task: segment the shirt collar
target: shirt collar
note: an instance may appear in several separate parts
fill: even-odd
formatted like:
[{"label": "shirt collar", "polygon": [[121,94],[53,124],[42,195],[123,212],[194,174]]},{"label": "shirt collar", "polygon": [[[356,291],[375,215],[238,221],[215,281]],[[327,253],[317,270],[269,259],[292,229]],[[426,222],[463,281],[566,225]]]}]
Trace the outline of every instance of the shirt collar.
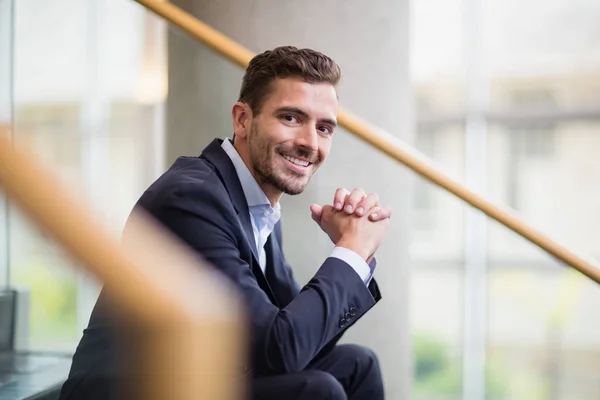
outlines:
[{"label": "shirt collar", "polygon": [[[251,173],[234,147],[229,138],[227,138],[222,142],[222,147],[231,160],[233,164],[241,184],[249,208],[252,208],[256,206],[267,206],[271,207],[268,199]],[[279,211],[280,207],[278,202],[273,209]]]}]

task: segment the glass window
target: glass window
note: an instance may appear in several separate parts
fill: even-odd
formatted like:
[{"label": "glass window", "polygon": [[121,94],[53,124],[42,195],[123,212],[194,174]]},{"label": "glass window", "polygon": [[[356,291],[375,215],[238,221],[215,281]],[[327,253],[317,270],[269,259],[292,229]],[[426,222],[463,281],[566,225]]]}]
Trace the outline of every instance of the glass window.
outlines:
[{"label": "glass window", "polygon": [[[56,1],[42,2],[24,0],[16,2],[14,102],[15,141],[28,148],[32,155],[61,178],[67,190],[87,203],[94,214],[109,230],[118,235],[137,198],[162,169],[162,108],[166,92],[165,43],[165,24],[133,2],[110,0],[103,2]],[[46,235],[42,233],[16,209],[11,207],[9,228],[11,285],[28,288],[30,292],[29,345],[31,349],[54,350],[73,350],[87,322],[99,289],[99,283],[76,268],[72,260]]]},{"label": "glass window", "polygon": [[[410,248],[412,262],[410,288],[410,307],[414,373],[413,394],[415,399],[462,399],[463,361],[462,334],[463,292],[463,208],[461,203],[426,180],[417,177],[415,191]],[[462,1],[419,0],[410,2],[411,12],[411,47],[410,54],[414,111],[416,118],[415,143],[417,149],[429,157],[449,175],[459,179],[464,178],[464,120],[461,116],[464,106],[464,77],[465,59],[463,55],[462,27],[463,22]]]},{"label": "glass window", "polygon": [[[600,215],[597,210],[600,199],[600,158],[600,40],[600,2],[589,0],[525,0],[467,0],[449,3],[433,0],[417,0],[413,6],[412,44],[414,101],[417,124],[417,146],[448,170],[444,160],[458,156],[455,165],[465,168],[464,158],[469,154],[455,151],[462,147],[475,151],[463,129],[472,121],[483,121],[481,134],[485,135],[484,162],[485,194],[496,202],[514,209],[524,220],[581,254],[599,257]],[[440,398],[470,398],[462,391],[484,384],[487,399],[591,399],[600,396],[600,388],[592,378],[598,374],[600,349],[599,320],[586,306],[594,303],[596,285],[558,264],[544,252],[494,221],[488,221],[480,243],[454,239],[473,228],[467,218],[451,219],[421,182],[416,189],[414,229],[411,250],[425,241],[420,231],[437,238],[430,247],[410,253],[413,258],[413,291],[434,286],[439,309],[429,306],[423,294],[412,297],[414,313],[427,309],[427,320],[446,320],[448,302],[455,305],[452,314],[467,341],[482,326],[479,338],[485,345],[485,374],[466,374],[468,361],[455,372],[463,378],[459,392],[449,386],[435,393]],[[415,339],[415,387],[421,387],[424,367],[422,354],[437,353],[444,330],[439,326],[431,330],[438,341]],[[467,315],[470,306],[462,300],[479,287],[485,310],[474,323]],[[485,255],[475,267],[480,281],[467,276],[468,253]],[[444,254],[436,270],[427,259],[451,242],[456,251]],[[454,284],[436,286],[437,282],[450,281],[444,268],[456,268],[455,279],[464,284],[458,290]],[[419,332],[426,324],[422,318],[413,317],[413,330]],[[427,399],[436,397],[417,390],[418,398]],[[472,356],[463,348],[463,360]],[[466,176],[475,171],[460,171]],[[422,218],[425,209],[429,218]]]},{"label": "glass window", "polygon": [[[0,127],[9,128],[12,122],[12,82],[13,78],[12,73],[13,24],[14,20],[13,5],[13,0],[2,0],[0,3]],[[8,227],[8,204],[2,191],[0,191],[0,288],[4,288],[8,283],[8,248],[9,244]]]}]

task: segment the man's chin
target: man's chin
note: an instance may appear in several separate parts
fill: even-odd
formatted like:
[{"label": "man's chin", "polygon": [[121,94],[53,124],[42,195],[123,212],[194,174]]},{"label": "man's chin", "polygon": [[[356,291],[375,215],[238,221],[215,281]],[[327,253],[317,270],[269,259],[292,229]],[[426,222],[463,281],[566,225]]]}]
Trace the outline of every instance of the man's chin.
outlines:
[{"label": "man's chin", "polygon": [[308,179],[306,182],[298,182],[300,181],[292,182],[286,182],[279,185],[279,189],[284,193],[288,194],[289,195],[297,195],[302,193],[305,189],[308,183]]},{"label": "man's chin", "polygon": [[277,189],[281,192],[290,195],[296,195],[303,192],[308,184],[312,175],[312,171],[307,173],[306,175],[300,175],[291,171],[280,170],[276,173],[266,174],[261,174],[264,182]]},{"label": "man's chin", "polygon": [[297,195],[301,194],[304,190],[306,186],[302,186],[301,188],[293,187],[295,188],[286,188],[283,192],[288,195]]}]

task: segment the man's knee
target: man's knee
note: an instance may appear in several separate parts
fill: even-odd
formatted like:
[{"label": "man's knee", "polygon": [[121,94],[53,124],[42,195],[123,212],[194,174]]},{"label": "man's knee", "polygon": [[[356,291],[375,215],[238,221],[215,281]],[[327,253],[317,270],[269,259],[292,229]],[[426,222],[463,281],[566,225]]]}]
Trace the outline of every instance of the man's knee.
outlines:
[{"label": "man's knee", "polygon": [[379,371],[379,361],[377,355],[369,348],[360,345],[352,344],[343,344],[344,350],[345,355],[348,359],[355,360],[355,362],[361,366],[366,367],[376,367]]},{"label": "man's knee", "polygon": [[308,398],[327,400],[346,400],[347,398],[343,387],[337,379],[327,372],[315,370],[310,370],[308,371],[304,371],[303,374],[306,380],[306,387],[305,392],[311,396]]},{"label": "man's knee", "polygon": [[348,344],[344,350],[344,354],[345,362],[352,363],[355,367],[355,373],[353,381],[349,388],[353,398],[378,400],[384,398],[384,388],[383,381],[378,359],[375,353],[370,348],[352,344]]}]

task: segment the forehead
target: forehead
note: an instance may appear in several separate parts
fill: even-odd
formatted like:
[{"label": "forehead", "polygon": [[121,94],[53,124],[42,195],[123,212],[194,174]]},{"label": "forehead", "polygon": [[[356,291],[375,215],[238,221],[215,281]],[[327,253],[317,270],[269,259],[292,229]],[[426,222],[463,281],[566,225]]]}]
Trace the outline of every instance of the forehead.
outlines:
[{"label": "forehead", "polygon": [[263,106],[263,111],[270,112],[282,107],[293,107],[301,109],[311,116],[318,118],[327,118],[334,119],[337,113],[338,105],[337,93],[334,86],[329,83],[309,83],[299,78],[280,78],[276,79],[272,82],[269,95],[265,99]]}]

